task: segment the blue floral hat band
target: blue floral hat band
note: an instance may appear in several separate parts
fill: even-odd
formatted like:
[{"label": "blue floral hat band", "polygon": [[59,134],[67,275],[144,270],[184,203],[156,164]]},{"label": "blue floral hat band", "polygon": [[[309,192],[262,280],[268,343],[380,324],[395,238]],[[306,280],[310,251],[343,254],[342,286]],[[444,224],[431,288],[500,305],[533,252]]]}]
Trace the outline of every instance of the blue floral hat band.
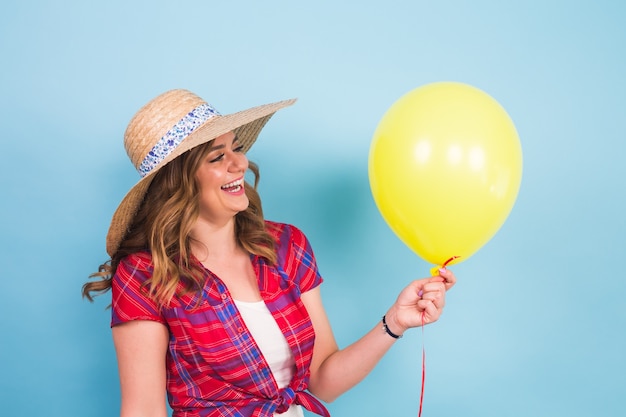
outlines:
[{"label": "blue floral hat band", "polygon": [[213,107],[207,103],[203,103],[187,114],[170,129],[166,133],[154,146],[145,157],[138,168],[139,174],[144,177],[163,161],[175,148],[197,128],[211,118],[221,114]]}]

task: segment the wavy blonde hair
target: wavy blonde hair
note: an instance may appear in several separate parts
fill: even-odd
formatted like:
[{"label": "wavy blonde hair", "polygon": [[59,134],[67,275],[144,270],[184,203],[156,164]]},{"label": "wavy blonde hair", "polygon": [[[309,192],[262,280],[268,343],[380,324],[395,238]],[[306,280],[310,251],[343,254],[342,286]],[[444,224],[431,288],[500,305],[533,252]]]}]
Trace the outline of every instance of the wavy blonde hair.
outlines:
[{"label": "wavy blonde hair", "polygon": [[[198,194],[199,190],[195,175],[201,163],[210,149],[212,142],[194,148],[170,162],[157,172],[135,217],[129,230],[116,252],[109,261],[99,266],[98,271],[89,277],[101,279],[84,283],[82,290],[83,296],[93,302],[93,297],[107,292],[111,287],[113,277],[121,260],[125,257],[136,252],[147,250],[151,252],[154,269],[153,275],[145,282],[144,287],[149,295],[161,307],[169,303],[175,294],[179,283],[183,283],[184,292],[200,291],[204,285],[205,273],[201,265],[191,261],[190,230],[198,216],[199,210]],[[249,253],[263,257],[271,264],[275,264],[277,259],[274,239],[266,230],[260,197],[256,190],[260,177],[257,165],[249,161],[249,169],[254,175],[254,185],[245,184],[245,191],[249,201],[248,209],[235,215],[235,231],[238,244]]]}]

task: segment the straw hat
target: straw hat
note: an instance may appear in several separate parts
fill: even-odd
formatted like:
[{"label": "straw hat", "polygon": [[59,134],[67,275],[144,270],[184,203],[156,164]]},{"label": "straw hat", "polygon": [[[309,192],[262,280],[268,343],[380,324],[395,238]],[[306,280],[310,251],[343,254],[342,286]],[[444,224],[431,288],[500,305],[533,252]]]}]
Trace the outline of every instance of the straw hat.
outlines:
[{"label": "straw hat", "polygon": [[125,149],[131,161],[142,177],[138,182],[126,195],[114,213],[106,240],[106,251],[111,257],[115,253],[128,230],[156,172],[172,160],[189,150],[231,131],[235,131],[244,152],[248,151],[257,138],[262,128],[276,111],[293,104],[297,100],[293,99],[264,105],[227,115],[222,115],[213,107],[196,95],[186,90],[179,89],[166,92],[156,97],[139,110],[131,120],[125,133],[124,140]]}]

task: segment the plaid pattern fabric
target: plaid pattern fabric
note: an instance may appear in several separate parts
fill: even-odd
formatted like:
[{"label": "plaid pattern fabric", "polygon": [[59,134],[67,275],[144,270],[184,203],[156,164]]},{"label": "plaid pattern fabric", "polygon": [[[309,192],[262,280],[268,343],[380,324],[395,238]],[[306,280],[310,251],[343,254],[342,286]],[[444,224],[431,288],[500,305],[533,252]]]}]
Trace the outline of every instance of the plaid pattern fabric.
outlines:
[{"label": "plaid pattern fabric", "polygon": [[168,398],[174,417],[267,417],[286,411],[291,404],[296,403],[321,416],[331,416],[320,401],[306,391],[315,335],[309,316],[300,298],[301,293],[316,287],[322,282],[310,244],[302,231],[290,225],[267,222],[267,227],[278,243],[279,267],[269,266],[262,258],[253,255],[252,260],[262,297],[288,342],[296,362],[296,371],[288,387],[279,389],[265,360],[247,328],[226,287],[220,279],[207,270],[207,280],[201,294],[193,293],[174,297],[170,304],[160,311],[141,286],[152,274],[151,255],[146,251],[127,256],[119,265],[112,283],[112,326],[132,320],[153,320],[168,326],[170,337],[166,361]]}]

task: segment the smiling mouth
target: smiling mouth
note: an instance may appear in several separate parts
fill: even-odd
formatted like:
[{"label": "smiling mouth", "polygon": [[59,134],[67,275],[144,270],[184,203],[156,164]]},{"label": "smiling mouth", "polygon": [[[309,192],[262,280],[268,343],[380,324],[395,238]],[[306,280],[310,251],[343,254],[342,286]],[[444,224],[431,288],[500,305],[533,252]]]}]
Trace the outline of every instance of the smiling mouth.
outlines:
[{"label": "smiling mouth", "polygon": [[243,177],[239,179],[231,182],[222,186],[221,185],[221,189],[227,192],[232,193],[236,193],[240,191],[243,187],[244,186],[244,182]]}]

